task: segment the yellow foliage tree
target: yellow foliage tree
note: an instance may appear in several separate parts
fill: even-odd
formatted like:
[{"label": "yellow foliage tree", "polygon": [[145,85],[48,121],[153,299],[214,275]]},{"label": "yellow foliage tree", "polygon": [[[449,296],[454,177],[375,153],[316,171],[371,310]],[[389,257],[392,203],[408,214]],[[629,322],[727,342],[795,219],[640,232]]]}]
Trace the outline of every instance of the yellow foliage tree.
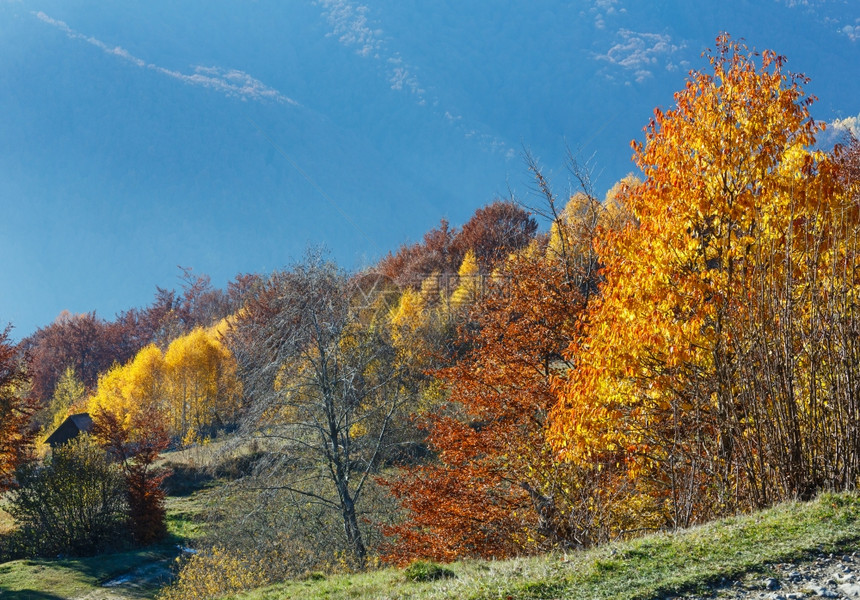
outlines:
[{"label": "yellow foliage tree", "polygon": [[391,331],[392,341],[404,359],[418,368],[423,361],[422,357],[426,359],[427,348],[422,335],[430,321],[430,307],[420,292],[407,288],[402,294],[397,305],[392,308],[388,315]]},{"label": "yellow foliage tree", "polygon": [[86,388],[77,378],[74,367],[69,366],[64,372],[57,383],[50,402],[46,410],[45,420],[46,424],[43,430],[43,437],[47,437],[59,427],[68,416],[79,410],[83,410],[82,403],[86,402]]},{"label": "yellow foliage tree", "polygon": [[591,242],[596,236],[596,231],[603,213],[603,208],[598,200],[581,191],[572,195],[558,217],[551,225],[549,243],[546,250],[548,259],[568,261],[576,260],[572,257],[585,257],[589,255],[591,250]]},{"label": "yellow foliage tree", "polygon": [[[583,191],[573,194],[566,205],[554,218],[545,252],[548,261],[564,265],[569,277],[592,283],[598,279],[597,274],[600,265],[594,245],[595,240],[604,238],[609,232],[621,230],[628,224],[633,222],[633,216],[628,205],[627,196],[641,183],[636,177],[629,175],[610,188],[602,204],[592,195]],[[583,287],[583,292],[590,291]]]},{"label": "yellow foliage tree", "polygon": [[622,229],[628,224],[632,224],[634,219],[629,207],[628,196],[635,192],[636,188],[641,184],[641,180],[633,174],[629,174],[615,184],[607,191],[603,204],[604,211],[602,215],[601,225],[606,229],[618,231]]},{"label": "yellow foliage tree", "polygon": [[96,393],[89,399],[88,408],[92,415],[102,409],[116,416],[126,428],[130,427],[134,415],[153,408],[164,417],[167,431],[171,437],[182,439],[190,444],[204,428],[222,426],[234,420],[241,396],[241,387],[238,380],[236,363],[231,353],[219,340],[216,334],[197,327],[192,332],[173,341],[164,354],[155,344],[145,347],[127,365],[116,365],[100,378]]},{"label": "yellow foliage tree", "polygon": [[[104,411],[114,415],[123,427],[130,430],[135,415],[153,408],[161,410],[166,401],[165,368],[162,353],[156,345],[150,344],[139,351],[132,361],[125,365],[115,365],[106,373],[100,376],[96,392],[88,401],[88,410],[92,416]],[[132,439],[141,432],[129,431]]]},{"label": "yellow foliage tree", "polygon": [[192,555],[183,563],[176,579],[171,585],[163,589],[156,598],[160,600],[196,600],[204,598],[216,598],[250,589],[258,588],[269,582],[263,565],[278,558],[271,556],[260,556],[257,552],[247,556],[231,552],[221,547],[214,547]]},{"label": "yellow foliage tree", "polygon": [[212,426],[221,427],[233,421],[239,406],[241,387],[238,380],[236,363],[231,353],[214,334],[197,327],[192,332],[173,341],[168,348],[164,356],[167,389],[165,411],[168,416],[169,431],[190,443],[203,429]]},{"label": "yellow foliage tree", "polygon": [[[600,300],[591,307],[586,334],[569,354],[576,366],[569,373],[553,415],[550,437],[560,454],[575,462],[612,461],[625,466],[630,477],[627,497],[615,499],[619,506],[645,506],[661,514],[667,525],[683,526],[735,506],[747,485],[738,478],[738,473],[763,473],[740,461],[739,448],[763,414],[753,415],[739,401],[739,372],[762,325],[752,313],[756,302],[803,270],[798,262],[791,273],[780,267],[794,251],[808,250],[809,239],[789,233],[802,222],[807,232],[823,226],[828,216],[820,208],[834,199],[827,157],[809,149],[820,127],[809,117],[808,103],[800,86],[806,80],[783,72],[784,58],[765,51],[756,65],[756,56],[724,35],[717,39],[717,51],[710,59],[714,73],[693,73],[684,90],[676,94],[677,108],[664,113],[657,109],[643,144],[634,143],[635,157],[646,178],[640,185],[627,187],[624,200],[636,221],[597,246],[605,280]],[[749,446],[742,456],[751,457],[757,452]]]},{"label": "yellow foliage tree", "polygon": [[465,254],[458,272],[458,284],[451,297],[451,306],[455,309],[461,309],[468,306],[476,301],[481,294],[483,282],[478,262],[475,253],[470,249]]}]

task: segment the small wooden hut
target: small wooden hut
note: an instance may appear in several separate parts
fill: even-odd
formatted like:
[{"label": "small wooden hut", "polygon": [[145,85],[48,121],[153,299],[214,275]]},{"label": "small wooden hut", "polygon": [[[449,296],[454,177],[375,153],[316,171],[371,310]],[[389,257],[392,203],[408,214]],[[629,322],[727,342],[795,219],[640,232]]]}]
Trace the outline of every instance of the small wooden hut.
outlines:
[{"label": "small wooden hut", "polygon": [[93,421],[88,413],[80,413],[69,416],[46,440],[46,443],[50,445],[52,449],[60,446],[75,438],[80,434],[90,432],[93,426]]}]

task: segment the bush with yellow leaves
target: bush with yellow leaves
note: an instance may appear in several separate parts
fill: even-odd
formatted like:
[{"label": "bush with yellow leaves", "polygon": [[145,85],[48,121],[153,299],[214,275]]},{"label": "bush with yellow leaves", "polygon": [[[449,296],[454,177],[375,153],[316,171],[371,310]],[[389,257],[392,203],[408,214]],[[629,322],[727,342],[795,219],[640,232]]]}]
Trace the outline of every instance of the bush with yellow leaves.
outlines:
[{"label": "bush with yellow leaves", "polygon": [[232,593],[260,587],[270,582],[263,567],[266,562],[258,553],[246,554],[216,546],[178,560],[183,563],[173,584],[163,590],[158,596],[158,600],[201,600],[220,597]]}]

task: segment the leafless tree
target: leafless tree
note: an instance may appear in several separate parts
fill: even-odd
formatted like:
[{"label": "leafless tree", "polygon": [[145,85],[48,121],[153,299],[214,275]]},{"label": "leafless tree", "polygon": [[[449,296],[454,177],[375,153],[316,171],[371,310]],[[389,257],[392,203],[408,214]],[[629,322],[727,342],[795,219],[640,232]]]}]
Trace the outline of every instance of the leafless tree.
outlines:
[{"label": "leafless tree", "polygon": [[269,458],[259,464],[256,474],[246,482],[269,494],[275,489],[306,508],[334,512],[342,524],[345,548],[358,567],[364,565],[368,551],[362,516],[367,492],[384,456],[393,442],[395,424],[404,422],[399,411],[408,395],[406,376],[382,324],[375,319],[367,296],[347,274],[319,255],[312,255],[289,271],[275,274],[254,302],[249,303],[230,337],[242,364],[248,408],[240,429],[243,439],[255,439]]}]

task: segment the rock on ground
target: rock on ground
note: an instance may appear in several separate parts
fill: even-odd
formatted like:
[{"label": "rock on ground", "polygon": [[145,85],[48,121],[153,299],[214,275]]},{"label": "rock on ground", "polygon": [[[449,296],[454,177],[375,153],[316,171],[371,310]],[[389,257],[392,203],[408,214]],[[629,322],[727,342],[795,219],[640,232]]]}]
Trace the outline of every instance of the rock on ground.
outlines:
[{"label": "rock on ground", "polygon": [[765,572],[748,574],[736,580],[728,580],[714,586],[706,594],[692,594],[670,597],[676,600],[708,600],[712,599],[729,600],[792,600],[826,598],[856,599],[860,600],[860,553],[855,552],[848,554],[822,554],[804,562],[768,564]]}]

